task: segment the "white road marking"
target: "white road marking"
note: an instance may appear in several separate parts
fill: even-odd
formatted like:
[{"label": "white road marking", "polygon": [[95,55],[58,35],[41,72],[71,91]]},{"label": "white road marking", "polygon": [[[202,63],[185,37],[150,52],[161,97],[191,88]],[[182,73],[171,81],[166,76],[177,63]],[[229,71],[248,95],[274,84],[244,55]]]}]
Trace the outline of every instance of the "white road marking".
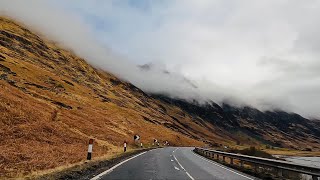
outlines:
[{"label": "white road marking", "polygon": [[[172,154],[174,158],[178,164],[181,168],[181,170],[182,168],[191,180],[195,180],[194,179],[185,169],[180,163],[177,159],[174,154]],[[177,150],[179,148],[176,148],[173,152]]]},{"label": "white road marking", "polygon": [[175,169],[179,171],[180,169],[178,167],[174,166]]},{"label": "white road marking", "polygon": [[219,167],[234,173],[238,175],[246,178],[251,180],[255,180],[254,179],[239,173],[225,167],[220,165],[221,164],[216,163],[213,161],[207,159],[201,156],[196,153],[195,153],[192,151],[195,155],[204,160]]},{"label": "white road marking", "polygon": [[188,175],[191,180],[195,180],[194,179],[187,171],[185,171],[187,175]]},{"label": "white road marking", "polygon": [[143,152],[130,158],[123,161],[117,164],[111,168],[105,171],[90,179],[91,180],[97,180],[101,178],[103,176],[111,172],[118,167],[126,162],[131,160],[149,151],[144,151],[146,152]]},{"label": "white road marking", "polygon": [[172,162],[175,160],[171,159]]}]

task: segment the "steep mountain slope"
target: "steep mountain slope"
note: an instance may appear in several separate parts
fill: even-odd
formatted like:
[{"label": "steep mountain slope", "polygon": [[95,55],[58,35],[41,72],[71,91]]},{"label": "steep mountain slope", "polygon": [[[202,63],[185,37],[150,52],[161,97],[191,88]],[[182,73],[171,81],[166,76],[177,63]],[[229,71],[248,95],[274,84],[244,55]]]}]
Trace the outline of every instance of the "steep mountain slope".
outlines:
[{"label": "steep mountain slope", "polygon": [[[40,37],[29,30],[7,18],[1,16],[0,24],[0,177],[12,177],[27,174],[33,171],[43,170],[84,160],[86,156],[88,138],[94,138],[94,157],[108,155],[121,151],[122,142],[125,140],[129,141],[130,146],[134,146],[132,141],[133,135],[138,134],[142,137],[142,142],[146,145],[151,145],[153,138],[163,141],[167,140],[173,145],[186,145],[201,146],[205,144],[234,144],[238,141],[244,144],[251,144],[270,143],[286,147],[310,147],[319,148],[319,123],[312,122],[297,115],[284,114],[271,112],[263,113],[253,109],[239,109],[228,106],[221,107],[215,104],[199,105],[162,96],[149,95],[133,85],[119,79],[113,75],[91,66],[70,51],[61,48],[55,43]],[[284,122],[283,126],[278,125]]]},{"label": "steep mountain slope", "polygon": [[173,145],[203,145],[200,139],[222,139],[222,134],[212,133],[215,128],[209,123],[194,121],[192,116],[188,115],[179,108],[159,101],[152,98],[133,85],[120,80],[112,75],[92,67],[83,60],[71,52],[60,48],[53,42],[46,41],[23,27],[6,18],[0,18],[0,25],[0,115],[0,175],[8,174],[14,177],[18,173],[26,174],[32,171],[50,168],[79,161],[85,159],[87,148],[87,142],[89,138],[95,138],[94,153],[95,157],[120,151],[124,139],[132,143],[132,138],[135,133],[141,135],[143,144],[150,145],[154,137],[161,141],[167,140]]},{"label": "steep mountain slope", "polygon": [[195,102],[187,102],[183,100],[169,98],[169,97],[161,95],[153,95],[153,97],[159,99],[170,104],[176,105],[186,112],[195,116],[197,116],[217,127],[223,128],[225,132],[230,132],[235,141],[256,144],[257,142],[274,146],[300,150],[305,150],[307,147],[315,150],[319,150],[320,136],[320,120],[309,120],[297,114],[278,111],[271,112],[271,111],[262,112],[256,109],[249,107],[245,107],[239,108],[224,104],[221,107],[213,102],[207,103],[202,105]]}]

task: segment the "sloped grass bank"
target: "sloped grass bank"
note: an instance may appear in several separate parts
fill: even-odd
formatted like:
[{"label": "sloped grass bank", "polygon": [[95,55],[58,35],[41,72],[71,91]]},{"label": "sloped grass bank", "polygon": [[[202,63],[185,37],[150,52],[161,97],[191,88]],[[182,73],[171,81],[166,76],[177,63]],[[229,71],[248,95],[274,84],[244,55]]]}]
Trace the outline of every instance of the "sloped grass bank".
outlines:
[{"label": "sloped grass bank", "polygon": [[100,158],[89,161],[82,162],[69,167],[62,167],[51,170],[51,172],[42,172],[34,173],[34,174],[24,178],[28,179],[45,180],[57,179],[66,180],[66,179],[73,180],[71,179],[83,180],[92,178],[122,161],[142,152],[150,150],[154,148],[145,148],[143,149],[136,149],[130,150],[125,153],[121,153],[114,156],[104,158]]}]

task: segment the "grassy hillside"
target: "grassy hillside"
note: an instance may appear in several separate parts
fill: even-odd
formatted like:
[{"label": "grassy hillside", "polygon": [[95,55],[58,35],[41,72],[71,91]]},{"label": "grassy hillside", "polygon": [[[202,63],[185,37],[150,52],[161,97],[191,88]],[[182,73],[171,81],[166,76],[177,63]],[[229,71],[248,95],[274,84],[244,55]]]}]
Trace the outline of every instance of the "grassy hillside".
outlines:
[{"label": "grassy hillside", "polygon": [[86,158],[87,144],[89,138],[95,138],[94,151],[94,157],[121,151],[122,142],[126,140],[132,144],[133,134],[140,134],[143,144],[150,145],[154,137],[162,141],[167,140],[173,145],[203,145],[202,139],[211,139],[222,140],[221,135],[212,132],[215,128],[208,123],[195,122],[192,117],[184,112],[179,108],[159,101],[152,98],[134,86],[91,66],[71,52],[60,48],[54,43],[41,38],[18,24],[2,16],[0,20],[0,128],[0,176],[12,176],[28,174],[33,171],[42,170],[80,161]]}]

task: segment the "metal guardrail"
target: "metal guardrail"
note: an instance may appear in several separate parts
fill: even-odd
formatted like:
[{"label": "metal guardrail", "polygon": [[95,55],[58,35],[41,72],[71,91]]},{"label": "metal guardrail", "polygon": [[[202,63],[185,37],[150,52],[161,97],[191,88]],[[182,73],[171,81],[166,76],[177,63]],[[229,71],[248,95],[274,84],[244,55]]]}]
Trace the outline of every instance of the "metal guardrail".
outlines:
[{"label": "metal guardrail", "polygon": [[304,165],[289,162],[278,160],[257,157],[239,154],[223,152],[221,151],[212,150],[201,148],[195,148],[195,151],[200,154],[204,156],[209,156],[207,157],[215,158],[215,155],[219,160],[219,156],[222,156],[224,163],[225,161],[225,157],[231,158],[230,159],[230,164],[233,165],[233,160],[235,159],[240,160],[240,166],[243,167],[244,162],[246,162],[251,163],[255,165],[255,168],[260,165],[274,168],[278,170],[280,170],[280,174],[283,170],[291,171],[312,176],[313,180],[318,180],[318,177],[320,177],[320,168]]}]

